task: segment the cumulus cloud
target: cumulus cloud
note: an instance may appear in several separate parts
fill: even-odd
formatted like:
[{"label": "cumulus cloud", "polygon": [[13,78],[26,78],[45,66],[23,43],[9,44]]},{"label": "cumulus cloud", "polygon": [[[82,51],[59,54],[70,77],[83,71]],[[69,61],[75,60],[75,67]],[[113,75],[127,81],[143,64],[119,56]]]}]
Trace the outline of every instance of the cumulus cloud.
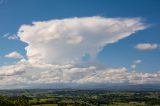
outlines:
[{"label": "cumulus cloud", "polygon": [[160,46],[158,44],[154,43],[153,44],[149,43],[139,43],[141,44],[137,44],[135,47],[136,49],[143,50],[154,50],[159,48]]},{"label": "cumulus cloud", "polygon": [[[158,72],[153,74],[145,73],[131,72],[124,67],[120,68],[104,68],[95,66],[91,64],[87,66],[83,67],[77,64],[83,63],[82,58],[87,54],[93,61],[96,56],[103,48],[109,44],[115,43],[120,40],[125,38],[140,30],[146,29],[146,25],[144,25],[140,18],[107,18],[95,16],[95,17],[70,18],[58,20],[54,20],[39,22],[35,22],[31,25],[22,25],[19,30],[18,33],[20,40],[28,44],[26,48],[26,52],[27,60],[22,59],[14,65],[4,66],[0,68],[0,86],[3,87],[11,85],[17,85],[21,86],[25,85],[29,85],[33,86],[37,84],[57,84],[63,83],[72,85],[73,84],[82,84],[95,83],[93,84],[102,83],[106,84],[109,83],[129,83],[135,84],[156,83],[160,83],[160,73]],[[21,54],[14,52],[9,54],[5,57],[12,57],[22,58]],[[140,64],[142,61],[138,60],[133,63],[136,64]]]},{"label": "cumulus cloud", "polygon": [[12,65],[8,66],[4,66],[0,67],[1,72],[0,70],[0,76],[4,76],[2,77],[7,76],[11,76],[20,75],[25,72],[25,70],[24,66]]},{"label": "cumulus cloud", "polygon": [[19,53],[16,51],[10,53],[5,55],[6,58],[9,58],[20,59],[24,57]]},{"label": "cumulus cloud", "polygon": [[0,78],[1,76],[0,84],[1,86],[5,86],[18,84],[27,85],[31,85],[33,86],[37,84],[70,84],[70,86],[73,84],[98,84],[96,83],[103,84],[113,83],[116,84],[122,83],[129,84],[143,84],[160,83],[160,72],[154,73],[155,74],[148,73],[132,72],[128,71],[125,67],[119,68],[107,68],[101,69],[95,66],[81,67],[74,66],[69,64],[65,65],[57,65],[40,63],[36,64],[32,64],[25,60],[23,60],[14,65],[2,67],[1,69]]},{"label": "cumulus cloud", "polygon": [[32,25],[22,25],[19,30],[18,35],[21,41],[22,41],[28,44],[26,48],[27,54],[27,56],[30,62],[34,62],[41,61],[45,62],[45,63],[60,64],[76,63],[82,60],[82,58],[85,54],[89,55],[91,59],[94,59],[96,56],[106,45],[114,43],[120,40],[129,36],[139,30],[143,30],[147,27],[142,23],[140,18],[107,18],[95,16],[95,17],[72,18],[70,18],[59,20],[54,20],[39,22],[35,22],[34,21]]}]

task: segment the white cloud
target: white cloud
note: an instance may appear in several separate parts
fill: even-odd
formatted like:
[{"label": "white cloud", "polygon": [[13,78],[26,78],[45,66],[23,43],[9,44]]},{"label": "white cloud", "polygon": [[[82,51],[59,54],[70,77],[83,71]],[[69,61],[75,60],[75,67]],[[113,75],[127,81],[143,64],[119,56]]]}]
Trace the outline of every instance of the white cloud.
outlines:
[{"label": "white cloud", "polygon": [[57,64],[61,64],[76,63],[81,61],[83,56],[86,54],[90,55],[91,59],[94,59],[96,56],[103,48],[104,47],[109,44],[114,43],[129,36],[139,30],[143,30],[147,27],[142,23],[140,18],[108,18],[100,17],[96,16],[96,17],[71,18],[70,18],[59,20],[54,20],[39,22],[33,22],[33,25],[22,25],[18,33],[19,39],[28,44],[26,48],[27,54],[27,56],[30,62],[35,62],[42,61],[46,63]]},{"label": "white cloud", "polygon": [[9,39],[10,40],[17,40],[19,37],[15,34],[5,33],[7,34],[5,34],[1,37]]},{"label": "white cloud", "polygon": [[83,39],[81,36],[70,36],[68,41],[66,42],[69,44],[76,44],[80,43]]},{"label": "white cloud", "polygon": [[9,40],[14,40],[18,39],[18,36],[14,34],[9,36],[8,37]]},{"label": "white cloud", "polygon": [[148,43],[139,43],[141,44],[137,44],[135,47],[136,49],[143,50],[152,50],[160,48],[159,47],[159,45],[155,43],[154,44]]},{"label": "white cloud", "polygon": [[143,63],[142,62],[142,60],[138,60],[140,59],[136,60],[132,63],[137,64]]},{"label": "white cloud", "polygon": [[5,55],[6,58],[9,58],[20,59],[24,57],[19,53],[16,51],[10,53]]},{"label": "white cloud", "polygon": [[[153,74],[145,73],[131,72],[124,67],[120,68],[104,68],[95,66],[91,64],[85,67],[77,65],[82,60],[82,58],[85,54],[89,54],[93,60],[99,52],[106,46],[109,44],[115,43],[120,40],[125,38],[138,31],[146,28],[139,18],[115,18],[93,17],[86,17],[82,18],[71,18],[59,20],[55,20],[39,22],[34,22],[33,25],[22,25],[18,33],[19,39],[29,45],[25,48],[27,53],[27,60],[23,59],[18,62],[14,65],[4,66],[0,67],[0,85],[3,89],[7,86],[13,87],[13,86],[17,85],[21,87],[25,85],[26,86],[33,86],[37,84],[55,84],[66,83],[71,85],[76,83],[77,84],[100,83],[130,83],[135,84],[156,83],[160,83],[160,73],[158,72]],[[7,55],[5,57],[16,58],[23,58],[18,52],[14,52]],[[138,60],[133,63],[136,64],[140,64],[142,61]]]},{"label": "white cloud", "polygon": [[137,66],[138,65],[143,62],[141,61],[143,60],[138,60],[140,59],[133,61],[133,64],[131,66],[132,69],[135,69]]},{"label": "white cloud", "polygon": [[11,33],[6,33],[1,37],[5,38],[9,36],[10,34]]},{"label": "white cloud", "polygon": [[0,68],[1,72],[0,73],[0,85],[3,87],[17,84],[20,86],[25,85],[29,85],[32,87],[39,84],[70,84],[69,87],[73,84],[98,84],[96,83],[103,84],[113,83],[117,84],[121,83],[130,84],[147,84],[160,83],[160,72],[154,73],[155,74],[147,73],[133,72],[129,72],[126,68],[122,67],[123,68],[109,68],[99,69],[99,68],[95,66],[83,67],[79,67],[68,64],[69,65],[56,65],[40,63],[36,64],[31,64],[27,61],[26,60],[22,60],[15,65],[8,66],[4,66]]},{"label": "white cloud", "polygon": [[24,66],[12,65],[8,66],[4,66],[0,67],[1,72],[0,70],[0,76],[4,76],[2,77],[6,76],[9,76],[20,75],[25,72]]}]

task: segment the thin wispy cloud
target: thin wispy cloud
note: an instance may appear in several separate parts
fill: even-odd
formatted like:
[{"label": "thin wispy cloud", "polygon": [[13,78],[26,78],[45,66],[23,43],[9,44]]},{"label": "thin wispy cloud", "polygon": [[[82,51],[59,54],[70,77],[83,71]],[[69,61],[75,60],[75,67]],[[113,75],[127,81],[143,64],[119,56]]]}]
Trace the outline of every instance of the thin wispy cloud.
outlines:
[{"label": "thin wispy cloud", "polygon": [[16,40],[20,38],[15,34],[14,34],[7,33],[3,35],[2,38],[7,38],[9,40]]},{"label": "thin wispy cloud", "polygon": [[17,40],[18,38],[18,36],[14,34],[10,36],[8,36],[9,41],[10,40]]},{"label": "thin wispy cloud", "polygon": [[6,4],[8,1],[9,0],[0,0],[0,6]]},{"label": "thin wispy cloud", "polygon": [[11,33],[6,33],[1,37],[4,38],[5,38],[9,36],[10,34]]},{"label": "thin wispy cloud", "polygon": [[0,5],[4,3],[4,0],[0,0]]},{"label": "thin wispy cloud", "polygon": [[131,68],[135,70],[137,68],[137,64],[138,65],[142,63],[142,60],[138,60],[140,59],[133,61],[133,65],[132,63]]}]

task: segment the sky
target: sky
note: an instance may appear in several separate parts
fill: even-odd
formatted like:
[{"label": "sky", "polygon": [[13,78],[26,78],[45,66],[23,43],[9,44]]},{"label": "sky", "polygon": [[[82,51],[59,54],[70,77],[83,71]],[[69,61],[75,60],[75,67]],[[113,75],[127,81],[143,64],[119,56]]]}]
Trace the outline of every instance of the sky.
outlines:
[{"label": "sky", "polygon": [[160,6],[160,0],[78,0],[0,0],[0,89],[25,88],[31,88],[35,86],[43,86],[47,84],[57,86],[60,84],[69,86],[80,85],[87,85],[94,84],[98,86],[98,84],[160,84]]}]

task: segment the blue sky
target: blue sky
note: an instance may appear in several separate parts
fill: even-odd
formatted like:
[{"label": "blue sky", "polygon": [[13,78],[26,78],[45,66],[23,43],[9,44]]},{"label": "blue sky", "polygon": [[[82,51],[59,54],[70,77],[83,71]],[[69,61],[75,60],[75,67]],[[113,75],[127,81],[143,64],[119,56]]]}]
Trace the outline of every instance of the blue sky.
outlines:
[{"label": "blue sky", "polygon": [[[160,14],[159,9],[160,11],[160,0],[0,0],[0,65],[2,66],[6,65],[15,64],[19,61],[19,59],[7,58],[4,56],[14,51],[16,51],[20,54],[25,58],[27,58],[25,48],[28,44],[26,42],[22,42],[22,40],[16,39],[8,39],[9,36],[17,35],[19,28],[23,25],[30,25],[34,22],[39,21],[45,21],[57,19],[61,19],[77,17],[79,18],[84,17],[89,17],[98,16],[108,18],[141,18],[143,23],[149,27],[134,33],[130,36],[124,38],[115,43],[104,46],[102,50],[96,56],[96,61],[104,64],[107,66],[116,68],[125,67],[130,71],[132,71],[131,65],[133,65],[135,60],[141,60],[141,63],[136,66],[136,71],[146,73],[157,73],[160,69]],[[149,48],[145,50],[137,49],[135,46],[139,44],[143,44],[146,43],[151,45],[152,47],[154,43],[158,47]],[[7,37],[3,36],[8,33]]]}]

